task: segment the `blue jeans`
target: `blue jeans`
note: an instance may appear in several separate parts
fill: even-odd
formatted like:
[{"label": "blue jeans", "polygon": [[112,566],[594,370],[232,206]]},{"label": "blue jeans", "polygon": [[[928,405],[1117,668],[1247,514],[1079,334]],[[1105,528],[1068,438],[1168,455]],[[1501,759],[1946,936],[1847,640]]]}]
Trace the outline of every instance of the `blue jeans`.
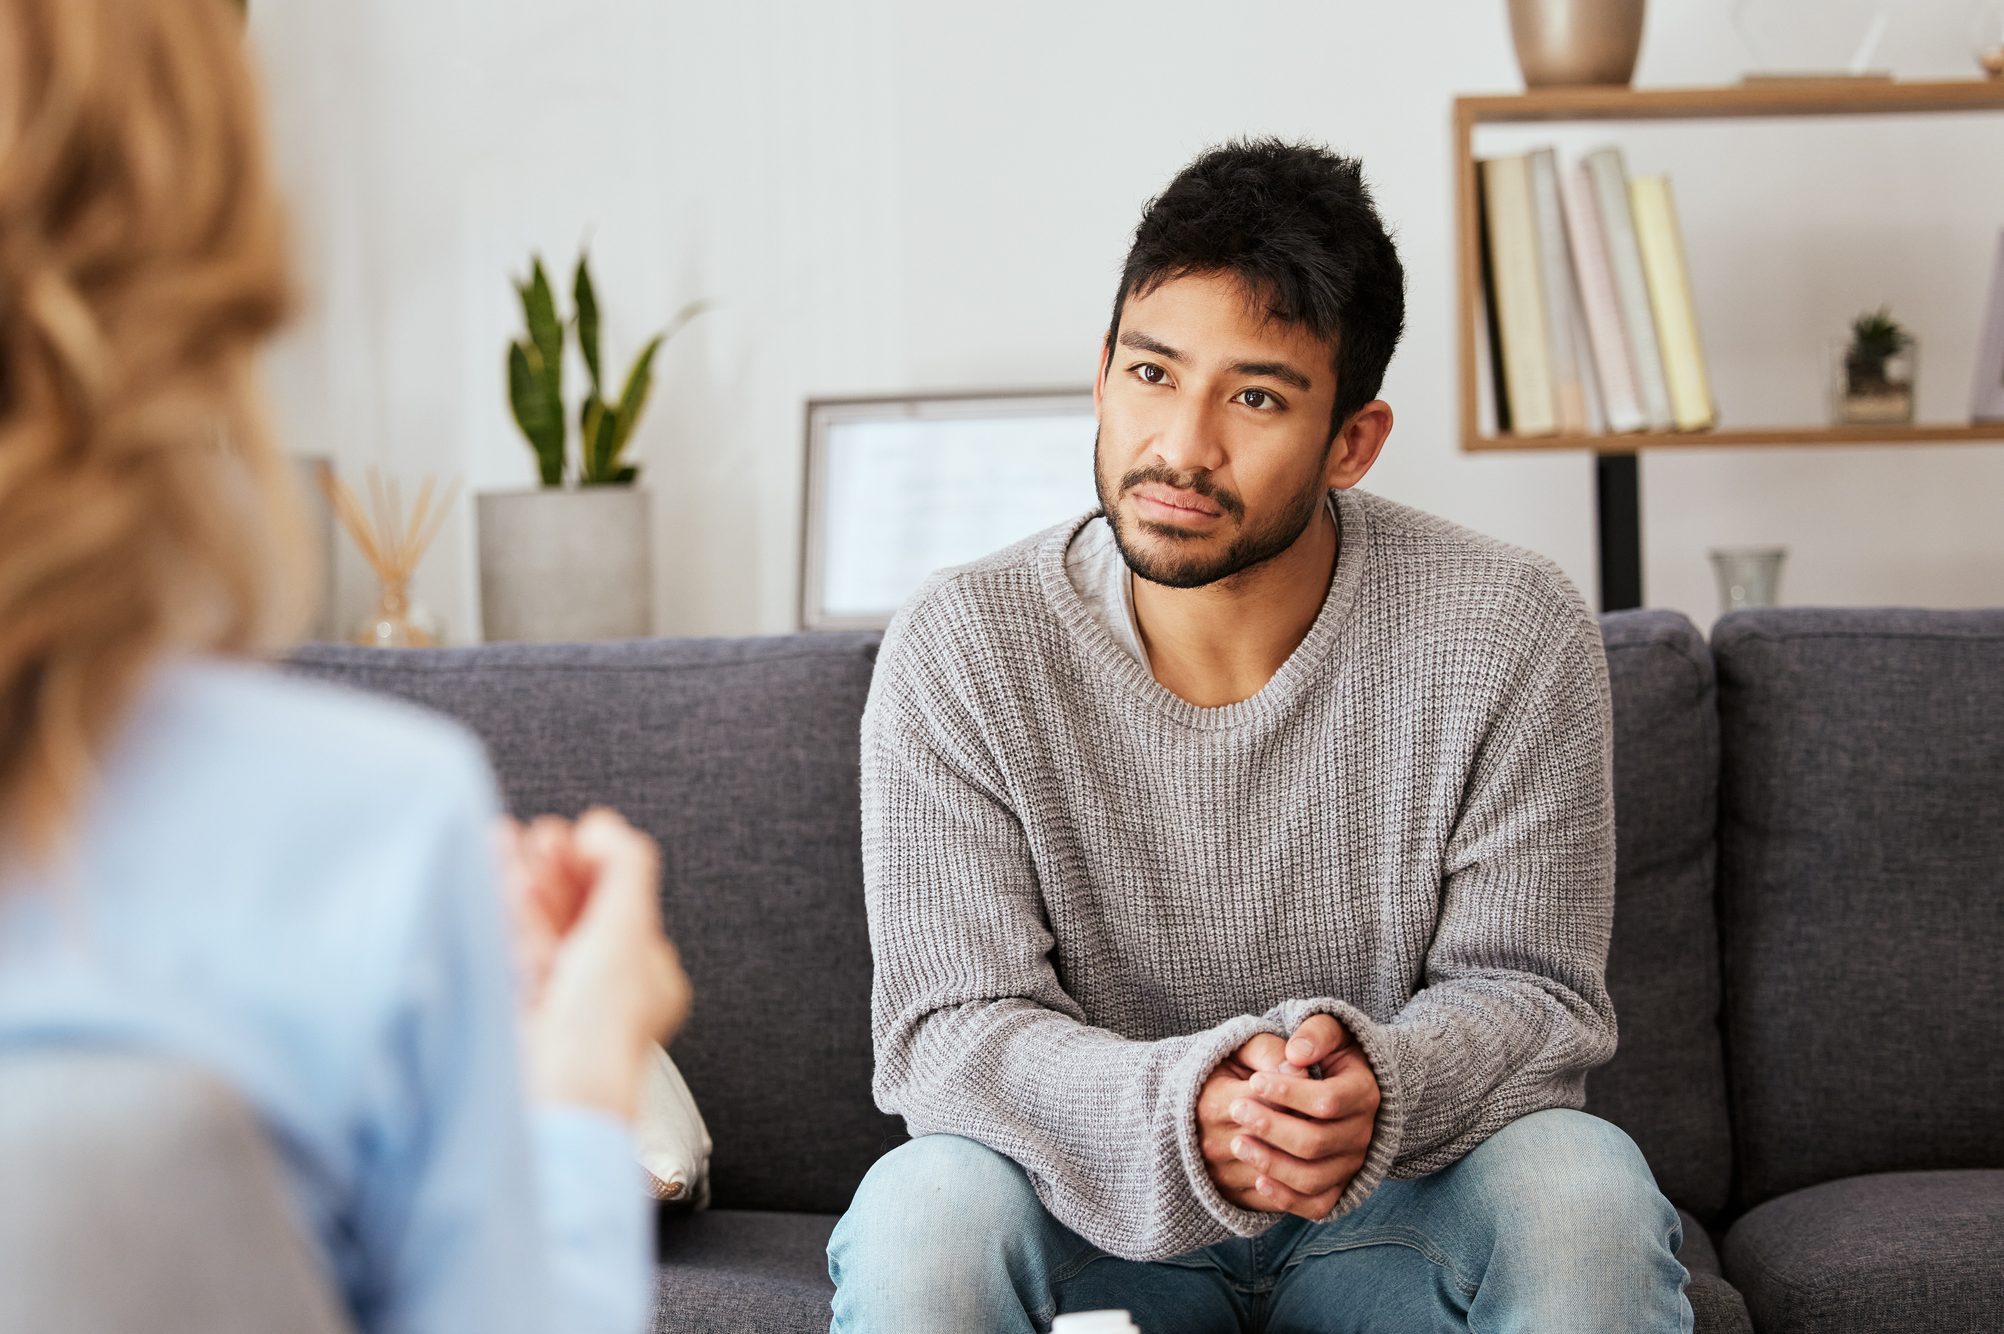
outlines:
[{"label": "blue jeans", "polygon": [[1633,1143],[1617,1127],[1584,1113],[1554,1109],[1524,1117],[1504,1128],[1453,1166],[1418,1180],[1387,1180],[1358,1210],[1319,1225],[1288,1215],[1259,1237],[1228,1240],[1170,1260],[1146,1263],[1112,1257],[1058,1222],[1041,1205],[1022,1170],[1010,1160],[965,1137],[929,1135],[902,1145],[875,1164],[829,1242],[835,1334],[920,1334],[931,1331],[1045,1331],[1060,1312],[1126,1308],[1143,1334],[1211,1334],[1226,1330],[1334,1334],[1338,1331],[1690,1331],[1680,1222]]}]

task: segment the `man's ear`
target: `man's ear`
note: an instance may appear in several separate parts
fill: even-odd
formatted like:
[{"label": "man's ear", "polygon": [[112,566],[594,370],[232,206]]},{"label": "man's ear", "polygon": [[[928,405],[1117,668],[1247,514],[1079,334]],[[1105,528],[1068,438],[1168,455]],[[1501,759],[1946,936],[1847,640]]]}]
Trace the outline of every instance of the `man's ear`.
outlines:
[{"label": "man's ear", "polygon": [[1346,489],[1356,485],[1375,463],[1393,427],[1393,414],[1390,405],[1382,400],[1372,400],[1357,410],[1339,429],[1330,449],[1325,474],[1326,485],[1331,489]]},{"label": "man's ear", "polygon": [[1096,414],[1103,400],[1104,392],[1112,350],[1113,331],[1109,330],[1104,334],[1099,354],[1098,371],[1095,377],[1093,390]]}]

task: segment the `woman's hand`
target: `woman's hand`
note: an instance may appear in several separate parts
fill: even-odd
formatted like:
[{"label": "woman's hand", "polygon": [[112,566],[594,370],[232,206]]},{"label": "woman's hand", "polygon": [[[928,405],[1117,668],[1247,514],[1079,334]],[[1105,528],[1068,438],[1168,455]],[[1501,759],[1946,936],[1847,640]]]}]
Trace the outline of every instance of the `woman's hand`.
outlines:
[{"label": "woman's hand", "polygon": [[664,1044],[680,1029],[691,1005],[691,989],[674,948],[664,933],[659,910],[659,856],[653,841],[610,810],[597,807],[574,823],[545,816],[524,829],[504,820],[500,833],[505,882],[514,920],[518,962],[523,975],[525,1057],[531,1094],[539,1100],[596,1107],[630,1121],[634,1115],[646,1061],[655,1044]]}]

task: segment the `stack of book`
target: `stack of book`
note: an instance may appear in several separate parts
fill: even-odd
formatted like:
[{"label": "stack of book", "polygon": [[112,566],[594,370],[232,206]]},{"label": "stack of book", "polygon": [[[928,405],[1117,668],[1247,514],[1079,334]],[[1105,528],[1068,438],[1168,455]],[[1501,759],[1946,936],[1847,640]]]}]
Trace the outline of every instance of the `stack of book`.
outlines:
[{"label": "stack of book", "polygon": [[1478,165],[1483,241],[1483,272],[1499,429],[1519,437],[1706,430],[1716,418],[1668,177],[1628,175],[1621,151],[1610,146],[1563,170],[1554,149],[1482,160]]}]

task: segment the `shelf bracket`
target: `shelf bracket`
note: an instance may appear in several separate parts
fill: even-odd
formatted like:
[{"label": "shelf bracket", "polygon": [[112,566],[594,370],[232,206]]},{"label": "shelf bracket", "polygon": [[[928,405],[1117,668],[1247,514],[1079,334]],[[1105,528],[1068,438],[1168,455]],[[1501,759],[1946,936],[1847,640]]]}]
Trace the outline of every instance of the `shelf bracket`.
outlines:
[{"label": "shelf bracket", "polygon": [[1595,455],[1600,603],[1603,612],[1642,607],[1642,564],[1639,495],[1639,455],[1635,453],[1602,453]]}]

